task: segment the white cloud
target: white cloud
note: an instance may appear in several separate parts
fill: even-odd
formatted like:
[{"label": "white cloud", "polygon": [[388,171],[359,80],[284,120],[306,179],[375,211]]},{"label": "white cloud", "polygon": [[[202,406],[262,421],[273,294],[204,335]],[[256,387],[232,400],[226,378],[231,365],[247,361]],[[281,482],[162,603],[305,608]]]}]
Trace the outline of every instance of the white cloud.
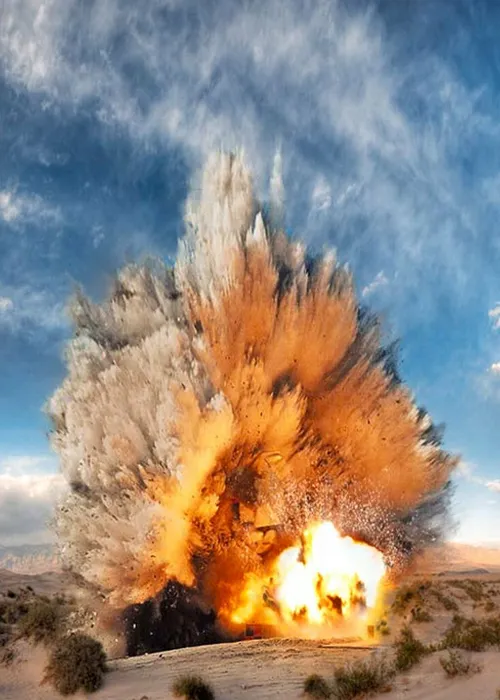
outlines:
[{"label": "white cloud", "polygon": [[500,329],[500,303],[497,303],[493,308],[489,310],[488,314],[492,322],[493,329],[497,330]]},{"label": "white cloud", "polygon": [[[0,56],[10,81],[45,96],[48,110],[54,102],[92,110],[107,127],[119,126],[137,140],[158,139],[183,147],[185,155],[197,163],[211,148],[244,146],[260,182],[268,176],[276,141],[282,137],[285,183],[289,172],[297,184],[289,203],[289,216],[316,208],[323,216],[309,219],[314,240],[335,229],[337,239],[346,244],[352,265],[369,249],[377,252],[379,266],[394,264],[411,293],[422,273],[424,257],[433,260],[433,273],[440,282],[465,287],[469,261],[461,237],[476,232],[478,208],[484,201],[461,180],[453,159],[458,148],[479,132],[498,131],[497,122],[478,112],[478,95],[458,82],[448,66],[430,52],[408,65],[395,59],[395,49],[373,12],[348,10],[331,0],[309,4],[271,0],[266,3],[218,3],[216,16],[196,2],[196,39],[189,13],[169,15],[172,4],[159,0],[137,3],[117,0],[95,3],[83,12],[78,0],[4,0],[0,39]],[[433,115],[417,121],[403,110],[407,93]],[[422,304],[434,300],[432,285],[422,285],[418,296]],[[71,27],[78,22],[80,41],[74,42]],[[15,205],[9,199],[10,217],[14,217]],[[139,89],[133,75],[143,76]]]},{"label": "white cloud", "polygon": [[[0,475],[0,544],[38,543],[52,540],[52,536],[48,528],[48,522],[52,516],[54,506],[65,491],[65,484],[61,475],[57,474],[31,474],[5,473]],[[29,465],[31,458],[25,458],[25,466]],[[23,458],[14,458],[20,465]]]},{"label": "white cloud", "polygon": [[492,363],[490,367],[490,372],[491,372],[495,375],[500,375],[500,362],[494,362],[496,363]]},{"label": "white cloud", "polygon": [[316,181],[311,196],[311,206],[312,210],[320,211],[331,208],[332,203],[332,195],[330,186],[323,177],[319,177]]},{"label": "white cloud", "polygon": [[38,195],[18,194],[15,188],[10,189],[0,190],[0,219],[10,226],[21,226],[30,223],[35,223],[39,225],[54,225],[60,223],[62,219],[60,209],[51,205]]},{"label": "white cloud", "polygon": [[371,295],[389,284],[389,281],[383,271],[380,271],[376,276],[372,282],[363,288],[362,292],[362,296],[365,298]]},{"label": "white cloud", "polygon": [[21,476],[27,473],[32,475],[49,470],[54,470],[56,466],[56,462],[55,457],[47,455],[10,455],[0,459],[0,475],[15,476]]},{"label": "white cloud", "polygon": [[9,311],[13,308],[13,300],[8,297],[0,297],[0,314],[5,313]]},{"label": "white cloud", "polygon": [[68,327],[68,320],[65,310],[65,304],[50,291],[35,289],[25,286],[4,288],[5,296],[0,296],[0,329],[16,333],[23,330],[36,329],[46,332],[51,332],[63,330]]},{"label": "white cloud", "polygon": [[457,467],[456,474],[470,483],[473,483],[484,487],[491,491],[500,493],[500,479],[489,480],[478,474],[476,466],[462,460]]}]

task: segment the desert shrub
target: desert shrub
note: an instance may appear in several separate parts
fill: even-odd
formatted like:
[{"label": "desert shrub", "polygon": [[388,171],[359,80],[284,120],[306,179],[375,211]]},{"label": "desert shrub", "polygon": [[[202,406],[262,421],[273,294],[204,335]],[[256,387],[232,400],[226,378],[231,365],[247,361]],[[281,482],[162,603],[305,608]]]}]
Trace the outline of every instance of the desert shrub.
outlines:
[{"label": "desert shrub", "polygon": [[55,639],[60,632],[62,621],[62,617],[60,608],[56,603],[46,602],[43,600],[34,600],[26,609],[25,614],[20,617],[19,624],[19,635],[30,639],[36,643],[43,642],[49,642]]},{"label": "desert shrub", "polygon": [[17,598],[17,594],[13,591],[10,588],[7,592],[7,597],[11,599],[13,599]]},{"label": "desert shrub", "polygon": [[395,643],[395,648],[396,652],[395,659],[395,668],[399,671],[406,671],[421,661],[421,660],[429,651],[427,647],[419,640],[415,636],[412,630],[408,627],[404,627],[401,631],[399,636]]},{"label": "desert shrub", "polygon": [[2,652],[0,652],[0,665],[8,666],[12,664],[16,657],[16,652],[10,647],[6,647],[8,648],[4,648]]},{"label": "desert shrub", "polygon": [[331,697],[331,688],[323,677],[317,674],[312,674],[305,679],[304,686],[304,693],[307,697],[323,700]]},{"label": "desert shrub", "polygon": [[417,607],[411,609],[412,620],[415,622],[420,623],[432,621],[433,619],[432,615],[428,611],[418,605]]},{"label": "desert shrub", "polygon": [[461,649],[469,651],[483,651],[489,647],[494,646],[500,646],[500,618],[487,618],[482,620],[468,619],[458,615],[454,615],[450,628],[449,628],[446,633],[442,643],[442,648],[452,648]]},{"label": "desert shrub", "polygon": [[335,686],[334,691],[335,697],[339,700],[349,700],[369,693],[386,691],[390,689],[390,682],[394,674],[394,669],[384,658],[378,657],[373,657],[366,661],[358,661],[344,667],[340,668],[335,671]]},{"label": "desert shrub", "polygon": [[492,612],[495,610],[496,606],[493,600],[488,600],[485,605],[485,611],[488,612]]},{"label": "desert shrub", "polygon": [[69,636],[60,638],[55,645],[50,655],[48,664],[46,668],[44,682],[50,683],[61,695],[70,695],[82,690],[88,693],[95,692],[101,687],[106,669],[106,656],[101,643],[85,634],[81,633],[75,633]]},{"label": "desert shrub", "polygon": [[214,700],[214,694],[212,688],[198,676],[185,676],[178,679],[174,684],[172,689],[175,696],[187,700]]},{"label": "desert shrub", "polygon": [[462,655],[459,651],[449,649],[447,658],[440,657],[440,663],[446,674],[450,677],[455,677],[461,675],[468,675],[481,671],[480,666],[474,663],[468,658]]},{"label": "desert shrub", "polygon": [[384,618],[377,623],[375,628],[377,632],[381,635],[386,636],[390,634],[390,628],[389,628],[387,620]]},{"label": "desert shrub", "polygon": [[432,593],[436,598],[439,603],[448,611],[458,611],[459,608],[457,602],[451,597],[444,594],[437,589],[432,589]]},{"label": "desert shrub", "polygon": [[391,605],[391,611],[396,614],[403,614],[407,609],[410,603],[415,606],[421,606],[424,601],[424,595],[431,587],[431,583],[427,582],[417,582],[410,585],[404,585],[399,588]]},{"label": "desert shrub", "polygon": [[484,595],[484,591],[483,586],[481,581],[467,579],[463,581],[459,580],[453,581],[449,583],[453,586],[462,589],[473,601],[477,602],[483,599]]}]

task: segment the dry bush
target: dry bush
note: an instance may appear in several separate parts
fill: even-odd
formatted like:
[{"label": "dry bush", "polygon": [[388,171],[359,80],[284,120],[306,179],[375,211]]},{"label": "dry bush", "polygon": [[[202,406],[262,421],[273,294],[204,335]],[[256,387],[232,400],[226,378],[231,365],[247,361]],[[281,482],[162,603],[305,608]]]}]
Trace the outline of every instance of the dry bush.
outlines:
[{"label": "dry bush", "polygon": [[339,700],[349,700],[367,694],[377,692],[385,692],[390,690],[390,682],[394,675],[394,668],[389,664],[385,658],[377,657],[373,657],[366,661],[359,661],[338,669],[335,672],[335,680],[336,684],[334,690],[335,697]]},{"label": "dry bush", "polygon": [[481,620],[469,619],[459,615],[454,615],[451,626],[446,633],[441,646],[446,649],[451,648],[461,649],[469,651],[483,651],[492,646],[500,646],[500,618],[496,617],[492,617]]},{"label": "dry bush", "polygon": [[396,654],[395,659],[395,668],[399,671],[406,671],[421,661],[424,656],[429,653],[429,649],[419,640],[415,636],[412,630],[408,627],[404,627],[401,631],[399,636],[395,643]]},{"label": "dry bush", "polygon": [[433,616],[429,612],[423,608],[419,606],[411,609],[412,620],[418,623],[429,622],[433,620]]},{"label": "dry bush", "polygon": [[322,700],[330,698],[332,693],[331,688],[323,677],[317,674],[312,674],[305,679],[304,686],[304,694],[311,698]]},{"label": "dry bush", "polygon": [[377,623],[375,628],[378,633],[383,636],[387,636],[389,635],[391,631],[385,618],[383,618]]},{"label": "dry bush", "polygon": [[493,612],[496,608],[495,602],[491,600],[488,600],[485,605],[485,611],[488,612]]},{"label": "dry bush", "polygon": [[12,664],[16,657],[16,652],[10,647],[8,647],[3,649],[3,650],[0,654],[0,665],[8,666]]},{"label": "dry bush", "polygon": [[459,608],[457,602],[450,596],[446,595],[441,591],[436,588],[431,589],[432,594],[436,597],[437,601],[448,611],[458,611]]},{"label": "dry bush", "polygon": [[464,591],[474,602],[478,602],[483,599],[485,594],[482,582],[475,580],[468,579],[464,580],[459,580],[451,581],[449,584]]},{"label": "dry bush", "polygon": [[44,682],[49,682],[62,695],[70,695],[82,690],[87,693],[95,692],[101,687],[106,670],[106,656],[101,643],[85,634],[81,633],[75,633],[67,637],[60,638],[52,650],[45,672]]},{"label": "dry bush", "polygon": [[447,658],[441,657],[440,659],[440,663],[446,674],[450,677],[469,675],[479,672],[482,668],[477,664],[473,663],[469,658],[462,655],[459,651],[449,649]]},{"label": "dry bush", "polygon": [[61,630],[62,620],[62,613],[60,605],[54,601],[52,602],[39,599],[34,599],[26,608],[26,612],[20,616],[19,623],[19,636],[24,637],[38,643],[42,642],[46,643],[51,642],[57,637]]},{"label": "dry bush", "polygon": [[424,596],[427,590],[431,590],[431,583],[427,581],[423,582],[416,582],[412,584],[407,584],[400,587],[397,591],[391,606],[391,612],[398,614],[404,614],[411,603],[412,607],[421,607],[424,603]]},{"label": "dry bush", "polygon": [[178,679],[174,684],[172,689],[174,696],[188,700],[214,700],[215,697],[211,686],[204,681],[198,676],[185,676]]}]

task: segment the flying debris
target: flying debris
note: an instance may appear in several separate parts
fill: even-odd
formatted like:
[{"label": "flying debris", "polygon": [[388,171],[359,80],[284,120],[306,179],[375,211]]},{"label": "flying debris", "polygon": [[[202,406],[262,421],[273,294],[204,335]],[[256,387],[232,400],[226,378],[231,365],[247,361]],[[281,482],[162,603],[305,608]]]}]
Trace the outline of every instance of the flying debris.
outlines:
[{"label": "flying debris", "polygon": [[[66,566],[102,593],[135,633],[131,651],[207,642],[235,632],[235,618],[246,625],[272,622],[280,632],[309,635],[316,622],[333,626],[352,609],[364,610],[371,605],[384,572],[403,569],[419,551],[440,539],[447,526],[450,475],[457,461],[440,447],[440,434],[397,375],[393,347],[382,348],[379,321],[358,305],[350,273],[331,254],[316,256],[282,230],[283,188],[273,185],[280,198],[268,210],[280,213],[267,220],[254,194],[251,176],[241,155],[213,154],[186,205],[185,229],[174,268],[159,262],[120,270],[108,300],[98,305],[79,293],[70,307],[76,333],[67,348],[68,375],[47,405],[53,423],[52,442],[71,492],[57,513],[56,527]],[[341,559],[346,543],[367,555],[373,569],[352,570],[351,561]],[[310,565],[316,536],[321,536],[328,569]],[[305,587],[295,603],[289,601],[295,580],[302,577]]]}]

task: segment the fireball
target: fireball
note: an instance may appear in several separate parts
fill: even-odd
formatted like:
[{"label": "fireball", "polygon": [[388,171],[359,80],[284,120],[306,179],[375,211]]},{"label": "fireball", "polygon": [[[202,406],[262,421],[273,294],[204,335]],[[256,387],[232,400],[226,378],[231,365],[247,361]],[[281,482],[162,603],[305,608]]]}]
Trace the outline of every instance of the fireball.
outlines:
[{"label": "fireball", "polygon": [[320,632],[327,634],[345,622],[365,622],[377,603],[386,570],[383,554],[375,548],[346,536],[341,535],[330,520],[313,524],[304,531],[301,544],[285,549],[272,564],[270,574],[261,580],[255,576],[248,577],[240,596],[239,603],[230,615],[232,623],[265,622],[284,632],[310,636]]}]

